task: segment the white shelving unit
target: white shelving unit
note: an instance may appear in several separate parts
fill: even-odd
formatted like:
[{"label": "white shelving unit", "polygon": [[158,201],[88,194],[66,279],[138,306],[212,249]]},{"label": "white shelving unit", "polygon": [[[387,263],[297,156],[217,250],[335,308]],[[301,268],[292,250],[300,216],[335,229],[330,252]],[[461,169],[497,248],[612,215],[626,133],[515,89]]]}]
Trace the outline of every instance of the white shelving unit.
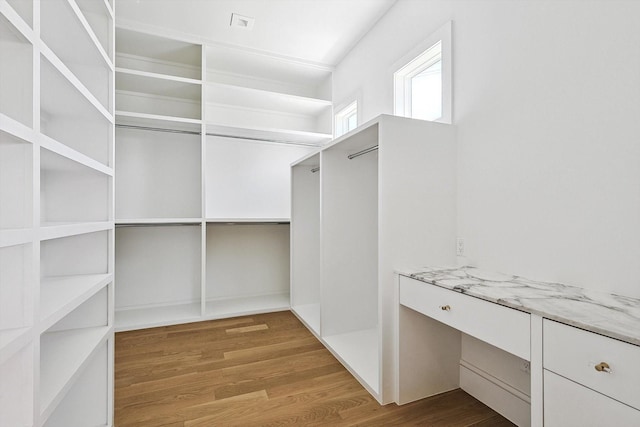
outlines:
[{"label": "white shelving unit", "polygon": [[[114,17],[112,4],[106,1],[70,0],[33,1],[27,0],[0,0],[0,57],[7,60],[0,61],[0,379],[0,426],[111,426],[113,417],[113,318],[114,204],[113,195]],[[82,395],[100,396],[82,400]]]},{"label": "white shelving unit", "polygon": [[230,48],[222,46],[211,45],[206,48],[207,79],[206,88],[206,112],[207,132],[223,136],[258,138],[281,142],[292,141],[315,145],[330,141],[332,137],[331,69]]},{"label": "white shelving unit", "polygon": [[128,27],[119,27],[116,32],[116,168],[116,224],[116,256],[117,268],[116,331],[289,309],[289,273],[290,163],[331,138],[331,70],[183,39],[179,40],[160,34],[143,33]]},{"label": "white shelving unit", "polygon": [[435,264],[452,263],[455,259],[455,129],[448,125],[382,115],[324,147],[318,155],[307,156],[292,165],[292,263],[291,304],[294,312],[382,404],[393,401],[394,372],[391,359],[394,340],[394,269],[426,262]]}]

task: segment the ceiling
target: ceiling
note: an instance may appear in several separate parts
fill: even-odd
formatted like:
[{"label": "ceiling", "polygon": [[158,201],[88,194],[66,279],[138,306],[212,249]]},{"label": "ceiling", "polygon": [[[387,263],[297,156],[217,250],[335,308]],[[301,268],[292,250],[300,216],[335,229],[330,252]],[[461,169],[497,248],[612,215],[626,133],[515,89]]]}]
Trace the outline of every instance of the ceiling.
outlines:
[{"label": "ceiling", "polygon": [[[387,11],[397,0],[116,0],[116,20],[128,24],[138,23],[148,27],[161,28],[211,41],[332,66],[336,65]],[[232,12],[256,19],[251,30],[230,26]]]}]

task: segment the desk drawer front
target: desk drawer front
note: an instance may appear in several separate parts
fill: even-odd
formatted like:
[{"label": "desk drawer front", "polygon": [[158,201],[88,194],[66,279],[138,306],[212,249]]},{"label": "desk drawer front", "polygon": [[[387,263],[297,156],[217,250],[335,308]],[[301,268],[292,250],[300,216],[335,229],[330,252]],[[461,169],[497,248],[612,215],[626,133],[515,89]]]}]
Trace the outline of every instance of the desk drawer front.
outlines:
[{"label": "desk drawer front", "polygon": [[530,315],[526,313],[490,302],[406,277],[400,275],[400,303],[425,315],[524,359],[530,360]]},{"label": "desk drawer front", "polygon": [[544,427],[587,427],[616,426],[640,426],[640,412],[626,405],[555,374],[546,370],[544,370]]},{"label": "desk drawer front", "polygon": [[[544,353],[543,360],[544,368],[636,408],[640,410],[640,347],[566,325],[553,321],[545,319],[543,325],[543,337]],[[596,365],[605,362],[610,367],[611,373],[596,370]]]}]

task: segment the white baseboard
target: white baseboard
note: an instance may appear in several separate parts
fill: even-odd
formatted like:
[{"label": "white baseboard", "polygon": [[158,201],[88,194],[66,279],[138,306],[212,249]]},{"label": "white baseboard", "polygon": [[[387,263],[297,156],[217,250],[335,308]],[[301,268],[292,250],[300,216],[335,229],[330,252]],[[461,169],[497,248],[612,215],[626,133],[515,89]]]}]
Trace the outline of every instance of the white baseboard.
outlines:
[{"label": "white baseboard", "polygon": [[531,423],[530,397],[498,379],[463,360],[460,360],[460,388],[520,427],[530,427]]}]

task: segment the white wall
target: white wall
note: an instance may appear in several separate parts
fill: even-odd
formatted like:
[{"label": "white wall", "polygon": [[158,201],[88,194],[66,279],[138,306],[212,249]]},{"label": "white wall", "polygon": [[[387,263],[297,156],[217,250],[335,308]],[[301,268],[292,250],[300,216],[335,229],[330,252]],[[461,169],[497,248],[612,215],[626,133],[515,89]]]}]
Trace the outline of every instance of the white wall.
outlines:
[{"label": "white wall", "polygon": [[467,262],[483,268],[640,297],[640,105],[640,1],[615,1],[399,0],[338,66],[334,76],[334,103],[343,104],[351,93],[361,93],[362,123],[381,113],[393,113],[392,64],[448,20],[453,21],[453,119],[458,128],[458,235],[464,238]]}]

